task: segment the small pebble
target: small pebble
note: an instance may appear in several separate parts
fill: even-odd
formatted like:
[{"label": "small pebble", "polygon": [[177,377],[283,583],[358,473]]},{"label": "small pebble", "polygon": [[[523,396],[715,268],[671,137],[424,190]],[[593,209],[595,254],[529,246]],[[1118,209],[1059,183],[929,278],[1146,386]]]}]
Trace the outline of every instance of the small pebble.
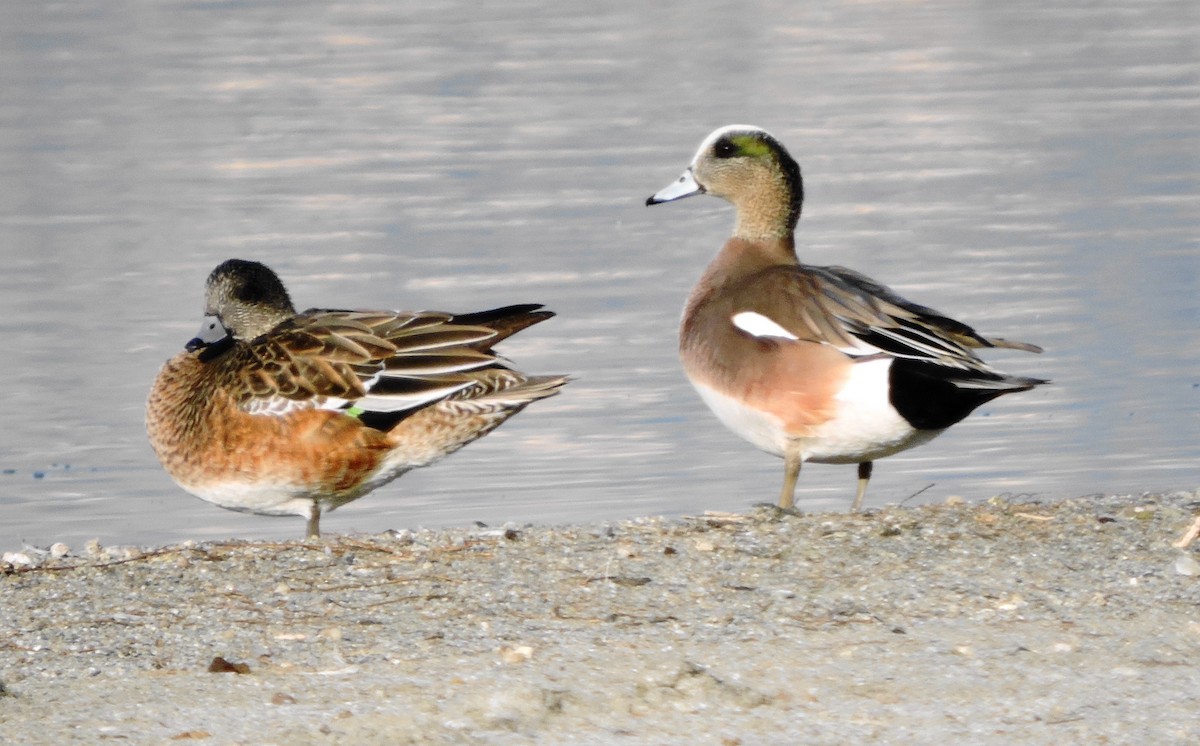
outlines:
[{"label": "small pebble", "polygon": [[528,661],[532,656],[533,648],[527,645],[509,646],[506,645],[499,648],[499,654],[501,661],[507,664],[516,664]]},{"label": "small pebble", "polygon": [[107,548],[104,552],[107,558],[120,561],[134,560],[143,557],[144,553],[139,547],[127,545]]},{"label": "small pebble", "polygon": [[70,554],[70,548],[66,543],[58,542],[50,546],[50,554],[52,558],[60,559]]},{"label": "small pebble", "polygon": [[23,552],[5,552],[2,557],[2,561],[15,567],[30,566],[34,564],[30,556]]},{"label": "small pebble", "polygon": [[1176,574],[1191,577],[1200,575],[1200,562],[1197,562],[1190,554],[1180,554],[1177,558],[1174,565]]},{"label": "small pebble", "polygon": [[1025,606],[1027,603],[1020,594],[1013,594],[1000,601],[996,604],[996,609],[1004,611],[1011,611]]},{"label": "small pebble", "polygon": [[212,660],[207,670],[211,673],[226,673],[249,674],[251,669],[247,664],[238,662],[232,662],[220,656],[216,656]]},{"label": "small pebble", "polygon": [[408,529],[404,529],[398,530],[394,529],[390,529],[384,532],[384,536],[388,537],[393,541],[399,544],[404,545],[412,544],[414,541],[414,532]]},{"label": "small pebble", "polygon": [[1140,520],[1148,520],[1154,517],[1157,509],[1154,506],[1144,505],[1142,506],[1137,506],[1132,509],[1133,518]]}]

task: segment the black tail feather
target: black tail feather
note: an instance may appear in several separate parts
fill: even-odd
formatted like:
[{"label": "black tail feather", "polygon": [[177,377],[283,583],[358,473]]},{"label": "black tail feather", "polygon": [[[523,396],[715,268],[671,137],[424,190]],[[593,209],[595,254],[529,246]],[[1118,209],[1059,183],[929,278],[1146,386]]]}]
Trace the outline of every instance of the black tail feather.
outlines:
[{"label": "black tail feather", "polygon": [[981,405],[1005,394],[1028,390],[1050,381],[1043,379],[1013,376],[981,370],[965,371],[928,362],[906,359],[895,359],[890,370],[890,394],[892,406],[916,429],[943,429],[960,421]]},{"label": "black tail feather", "polygon": [[543,310],[543,304],[517,304],[484,311],[455,315],[452,323],[473,326],[481,326],[492,329],[497,332],[498,336],[488,340],[488,348],[528,327],[555,316],[554,312]]}]

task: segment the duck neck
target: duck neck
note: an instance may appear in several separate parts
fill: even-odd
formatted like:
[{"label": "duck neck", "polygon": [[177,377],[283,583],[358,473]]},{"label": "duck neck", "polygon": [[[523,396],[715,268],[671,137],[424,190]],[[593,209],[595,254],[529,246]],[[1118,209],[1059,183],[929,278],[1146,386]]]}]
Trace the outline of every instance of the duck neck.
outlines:
[{"label": "duck neck", "polygon": [[769,242],[786,240],[790,244],[796,226],[800,217],[803,198],[802,186],[798,178],[792,179],[785,174],[776,174],[772,178],[747,191],[753,197],[735,203],[737,214],[733,236],[744,240]]},{"label": "duck neck", "polygon": [[726,269],[730,275],[743,274],[754,274],[767,267],[783,264],[794,265],[799,263],[795,250],[794,236],[789,234],[781,237],[760,238],[753,240],[731,238],[718,256],[730,266]]},{"label": "duck neck", "polygon": [[780,238],[749,240],[732,236],[708,266],[693,292],[693,300],[721,288],[743,282],[746,278],[756,275],[764,270],[777,265],[794,265],[799,264],[791,235]]}]

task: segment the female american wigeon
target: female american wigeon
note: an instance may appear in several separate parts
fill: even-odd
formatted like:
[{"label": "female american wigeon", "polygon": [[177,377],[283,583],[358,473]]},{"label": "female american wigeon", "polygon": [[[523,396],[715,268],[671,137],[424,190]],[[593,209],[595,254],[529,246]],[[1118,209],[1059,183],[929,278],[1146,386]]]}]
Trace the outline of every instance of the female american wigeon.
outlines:
[{"label": "female american wigeon", "polygon": [[149,394],[146,424],[151,444],[167,472],[184,490],[224,508],[268,515],[299,515],[307,518],[307,536],[318,537],[320,514],[345,504],[417,467],[425,466],[483,436],[534,401],[556,394],[567,379],[560,376],[528,376],[503,364],[491,348],[503,339],[554,315],[537,305],[518,305],[470,314],[312,309],[298,314],[277,274],[261,263],[231,259],[214,268],[206,283],[206,322],[200,336],[164,365]]},{"label": "female american wigeon", "polygon": [[709,134],[681,178],[646,200],[649,206],[705,193],[730,201],[737,211],[733,235],[713,260],[687,299],[680,332],[680,352],[685,372],[708,406],[726,426],[755,446],[785,459],[785,477],[778,505],[790,509],[802,462],[858,463],[858,484],[853,510],[860,509],[875,460],[927,442],[983,404],[1003,394],[1032,389],[1046,380],[1003,374],[984,363],[971,350],[996,346],[1040,353],[1035,345],[983,337],[965,324],[903,298],[885,286],[845,267],[800,264],[795,251],[794,231],[802,210],[803,190],[799,166],[775,137],[756,127],[733,124]]}]

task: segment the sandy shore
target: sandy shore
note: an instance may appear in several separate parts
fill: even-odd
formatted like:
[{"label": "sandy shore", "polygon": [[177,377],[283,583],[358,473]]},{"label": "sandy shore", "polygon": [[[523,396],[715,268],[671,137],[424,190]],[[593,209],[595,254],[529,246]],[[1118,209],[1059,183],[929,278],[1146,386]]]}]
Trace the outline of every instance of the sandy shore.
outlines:
[{"label": "sandy shore", "polygon": [[762,508],[743,515],[639,520],[609,525],[427,531],[328,539],[322,543],[218,543],[147,549],[90,547],[58,557],[29,551],[9,555],[3,582],[0,743],[400,743],[559,744],[1028,743],[1183,743],[1200,736],[1200,547],[1173,548],[1200,508],[1197,494],[1089,497],[1051,504],[1006,502],[790,516]]}]

